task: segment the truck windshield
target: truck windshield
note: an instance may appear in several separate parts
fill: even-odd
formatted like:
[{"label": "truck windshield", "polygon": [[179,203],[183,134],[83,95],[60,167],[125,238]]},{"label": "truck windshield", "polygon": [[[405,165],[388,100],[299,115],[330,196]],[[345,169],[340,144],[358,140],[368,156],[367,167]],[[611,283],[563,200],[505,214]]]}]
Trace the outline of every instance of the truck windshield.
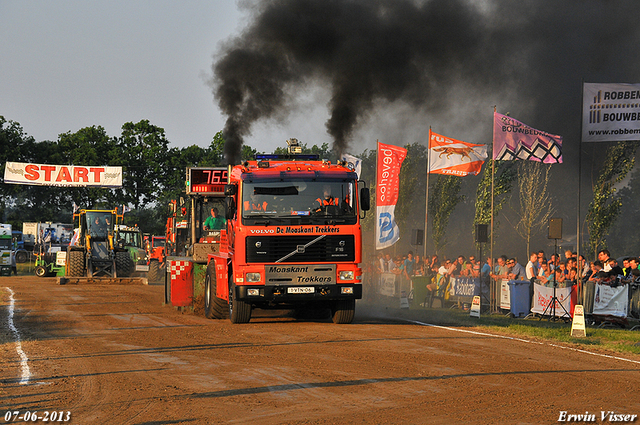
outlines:
[{"label": "truck windshield", "polygon": [[337,224],[354,224],[357,220],[357,212],[355,194],[356,182],[352,180],[326,181],[304,180],[293,180],[285,182],[280,181],[268,182],[247,182],[243,184],[242,199],[242,215],[244,224],[259,224],[265,220],[274,220],[274,222],[313,224],[333,221]]},{"label": "truck windshield", "polygon": [[124,241],[124,246],[131,246],[139,248],[142,248],[142,243],[140,233],[136,232],[126,231],[119,231],[118,234],[118,239]]}]

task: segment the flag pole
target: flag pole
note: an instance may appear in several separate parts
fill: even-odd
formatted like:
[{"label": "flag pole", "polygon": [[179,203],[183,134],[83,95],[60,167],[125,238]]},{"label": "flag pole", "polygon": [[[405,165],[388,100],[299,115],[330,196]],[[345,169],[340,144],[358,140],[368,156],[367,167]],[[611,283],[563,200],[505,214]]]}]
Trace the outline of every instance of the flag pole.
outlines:
[{"label": "flag pole", "polygon": [[[495,154],[493,151],[493,146],[495,143],[495,114],[497,109],[494,105],[494,117],[493,119],[494,123],[493,128],[492,155],[492,163],[491,186],[491,211],[490,234],[490,244],[491,270],[490,274],[495,268],[493,251],[494,245],[494,188],[495,166]],[[497,280],[491,285],[490,306],[491,313],[497,312]]]},{"label": "flag pole", "polygon": [[424,246],[424,250],[423,259],[427,257],[427,242],[428,220],[428,208],[429,192],[429,188],[430,154],[429,156],[430,149],[431,129],[430,125],[429,130],[427,144],[426,172],[426,185],[425,208],[425,219],[424,242],[423,240]]},{"label": "flag pole", "polygon": [[[583,289],[581,284],[582,280],[582,268],[579,261],[580,255],[580,248],[581,216],[580,212],[581,196],[581,186],[582,150],[583,124],[584,116],[583,118],[584,110],[584,78],[582,79],[581,102],[580,127],[578,159],[578,179],[577,202],[577,223],[576,246],[576,253],[577,257],[576,261],[577,267],[577,286],[578,292],[577,294],[578,302],[583,303],[582,296],[583,298]],[[585,262],[586,264],[586,257]]]}]

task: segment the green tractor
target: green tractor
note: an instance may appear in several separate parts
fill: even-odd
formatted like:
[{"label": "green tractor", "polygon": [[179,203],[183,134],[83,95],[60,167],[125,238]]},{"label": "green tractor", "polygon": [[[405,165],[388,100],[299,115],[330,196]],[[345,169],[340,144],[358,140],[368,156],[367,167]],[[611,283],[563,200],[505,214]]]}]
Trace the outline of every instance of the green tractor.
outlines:
[{"label": "green tractor", "polygon": [[127,249],[116,244],[116,224],[122,221],[122,215],[117,214],[117,210],[82,210],[74,216],[74,226],[80,230],[74,243],[68,247],[67,256],[67,276],[80,277],[105,277],[110,278],[127,277],[132,273],[134,265]]},{"label": "green tractor", "polygon": [[55,252],[42,252],[34,253],[36,258],[34,271],[36,276],[40,277],[55,276],[64,276],[65,272],[66,252],[62,251]]},{"label": "green tractor", "polygon": [[132,271],[142,271],[145,275],[148,268],[146,257],[147,254],[143,244],[143,234],[137,226],[116,225],[116,246],[127,250],[131,258],[134,270]]}]

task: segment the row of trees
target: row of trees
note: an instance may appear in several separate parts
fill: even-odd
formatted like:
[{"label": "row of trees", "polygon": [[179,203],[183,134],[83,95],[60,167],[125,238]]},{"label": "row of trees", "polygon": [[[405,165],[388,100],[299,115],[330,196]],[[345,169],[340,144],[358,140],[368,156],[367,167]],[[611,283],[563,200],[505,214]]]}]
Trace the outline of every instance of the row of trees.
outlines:
[{"label": "row of trees", "polygon": [[[224,137],[219,131],[207,147],[191,146],[183,148],[171,148],[162,128],[145,121],[124,123],[120,136],[110,137],[101,126],[94,126],[59,135],[58,140],[37,142],[25,133],[19,124],[0,116],[0,178],[7,161],[59,164],[123,166],[123,187],[119,189],[63,188],[1,184],[0,189],[2,200],[0,212],[3,221],[18,225],[25,221],[70,221],[73,204],[87,208],[113,208],[124,203],[133,209],[126,216],[127,224],[145,223],[144,232],[163,234],[167,203],[178,196],[184,189],[186,166],[224,166]],[[429,193],[429,252],[442,252],[451,246],[451,242],[473,245],[475,224],[490,224],[493,201],[494,236],[518,234],[526,245],[526,252],[530,252],[532,236],[546,228],[548,220],[555,212],[554,188],[550,181],[553,166],[527,161],[499,161],[494,164],[488,159],[480,176],[462,178],[453,176],[431,175]],[[594,252],[607,245],[607,234],[613,225],[613,235],[617,235],[614,224],[624,205],[638,205],[632,187],[640,186],[640,175],[634,175],[628,187],[616,194],[616,184],[623,180],[634,165],[636,143],[622,142],[610,146],[594,188],[594,198],[586,218],[590,251]],[[407,155],[400,174],[400,191],[396,214],[404,242],[409,240],[411,229],[424,229],[427,148],[421,143],[406,144]],[[363,163],[362,178],[374,187],[377,150],[366,150],[358,155]],[[309,147],[303,144],[305,153],[315,153],[334,162],[338,157],[327,144]],[[368,214],[363,223],[366,236],[373,234],[375,214]],[[241,158],[251,159],[258,150],[244,145]],[[503,228],[499,225],[503,218],[511,225]],[[626,249],[639,249],[640,245],[627,244]],[[452,219],[463,225],[449,226]],[[275,153],[284,153],[285,147],[276,149]],[[510,213],[501,213],[507,205]]]}]

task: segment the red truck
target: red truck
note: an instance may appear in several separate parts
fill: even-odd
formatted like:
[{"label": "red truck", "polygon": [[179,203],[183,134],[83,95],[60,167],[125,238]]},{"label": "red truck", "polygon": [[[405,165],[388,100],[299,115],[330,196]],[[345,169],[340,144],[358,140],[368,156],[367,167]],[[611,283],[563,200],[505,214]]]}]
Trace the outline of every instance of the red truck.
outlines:
[{"label": "red truck", "polygon": [[355,314],[355,300],[362,298],[361,241],[361,212],[370,208],[369,190],[364,182],[359,181],[353,168],[339,161],[335,164],[319,159],[317,155],[301,155],[296,139],[289,139],[289,155],[258,155],[256,159],[228,168],[227,183],[224,187],[226,227],[220,233],[219,246],[209,252],[204,287],[205,315],[209,318],[228,318],[234,323],[249,323],[253,309],[289,308],[303,312],[310,309],[330,309],[333,323],[351,323]]}]

